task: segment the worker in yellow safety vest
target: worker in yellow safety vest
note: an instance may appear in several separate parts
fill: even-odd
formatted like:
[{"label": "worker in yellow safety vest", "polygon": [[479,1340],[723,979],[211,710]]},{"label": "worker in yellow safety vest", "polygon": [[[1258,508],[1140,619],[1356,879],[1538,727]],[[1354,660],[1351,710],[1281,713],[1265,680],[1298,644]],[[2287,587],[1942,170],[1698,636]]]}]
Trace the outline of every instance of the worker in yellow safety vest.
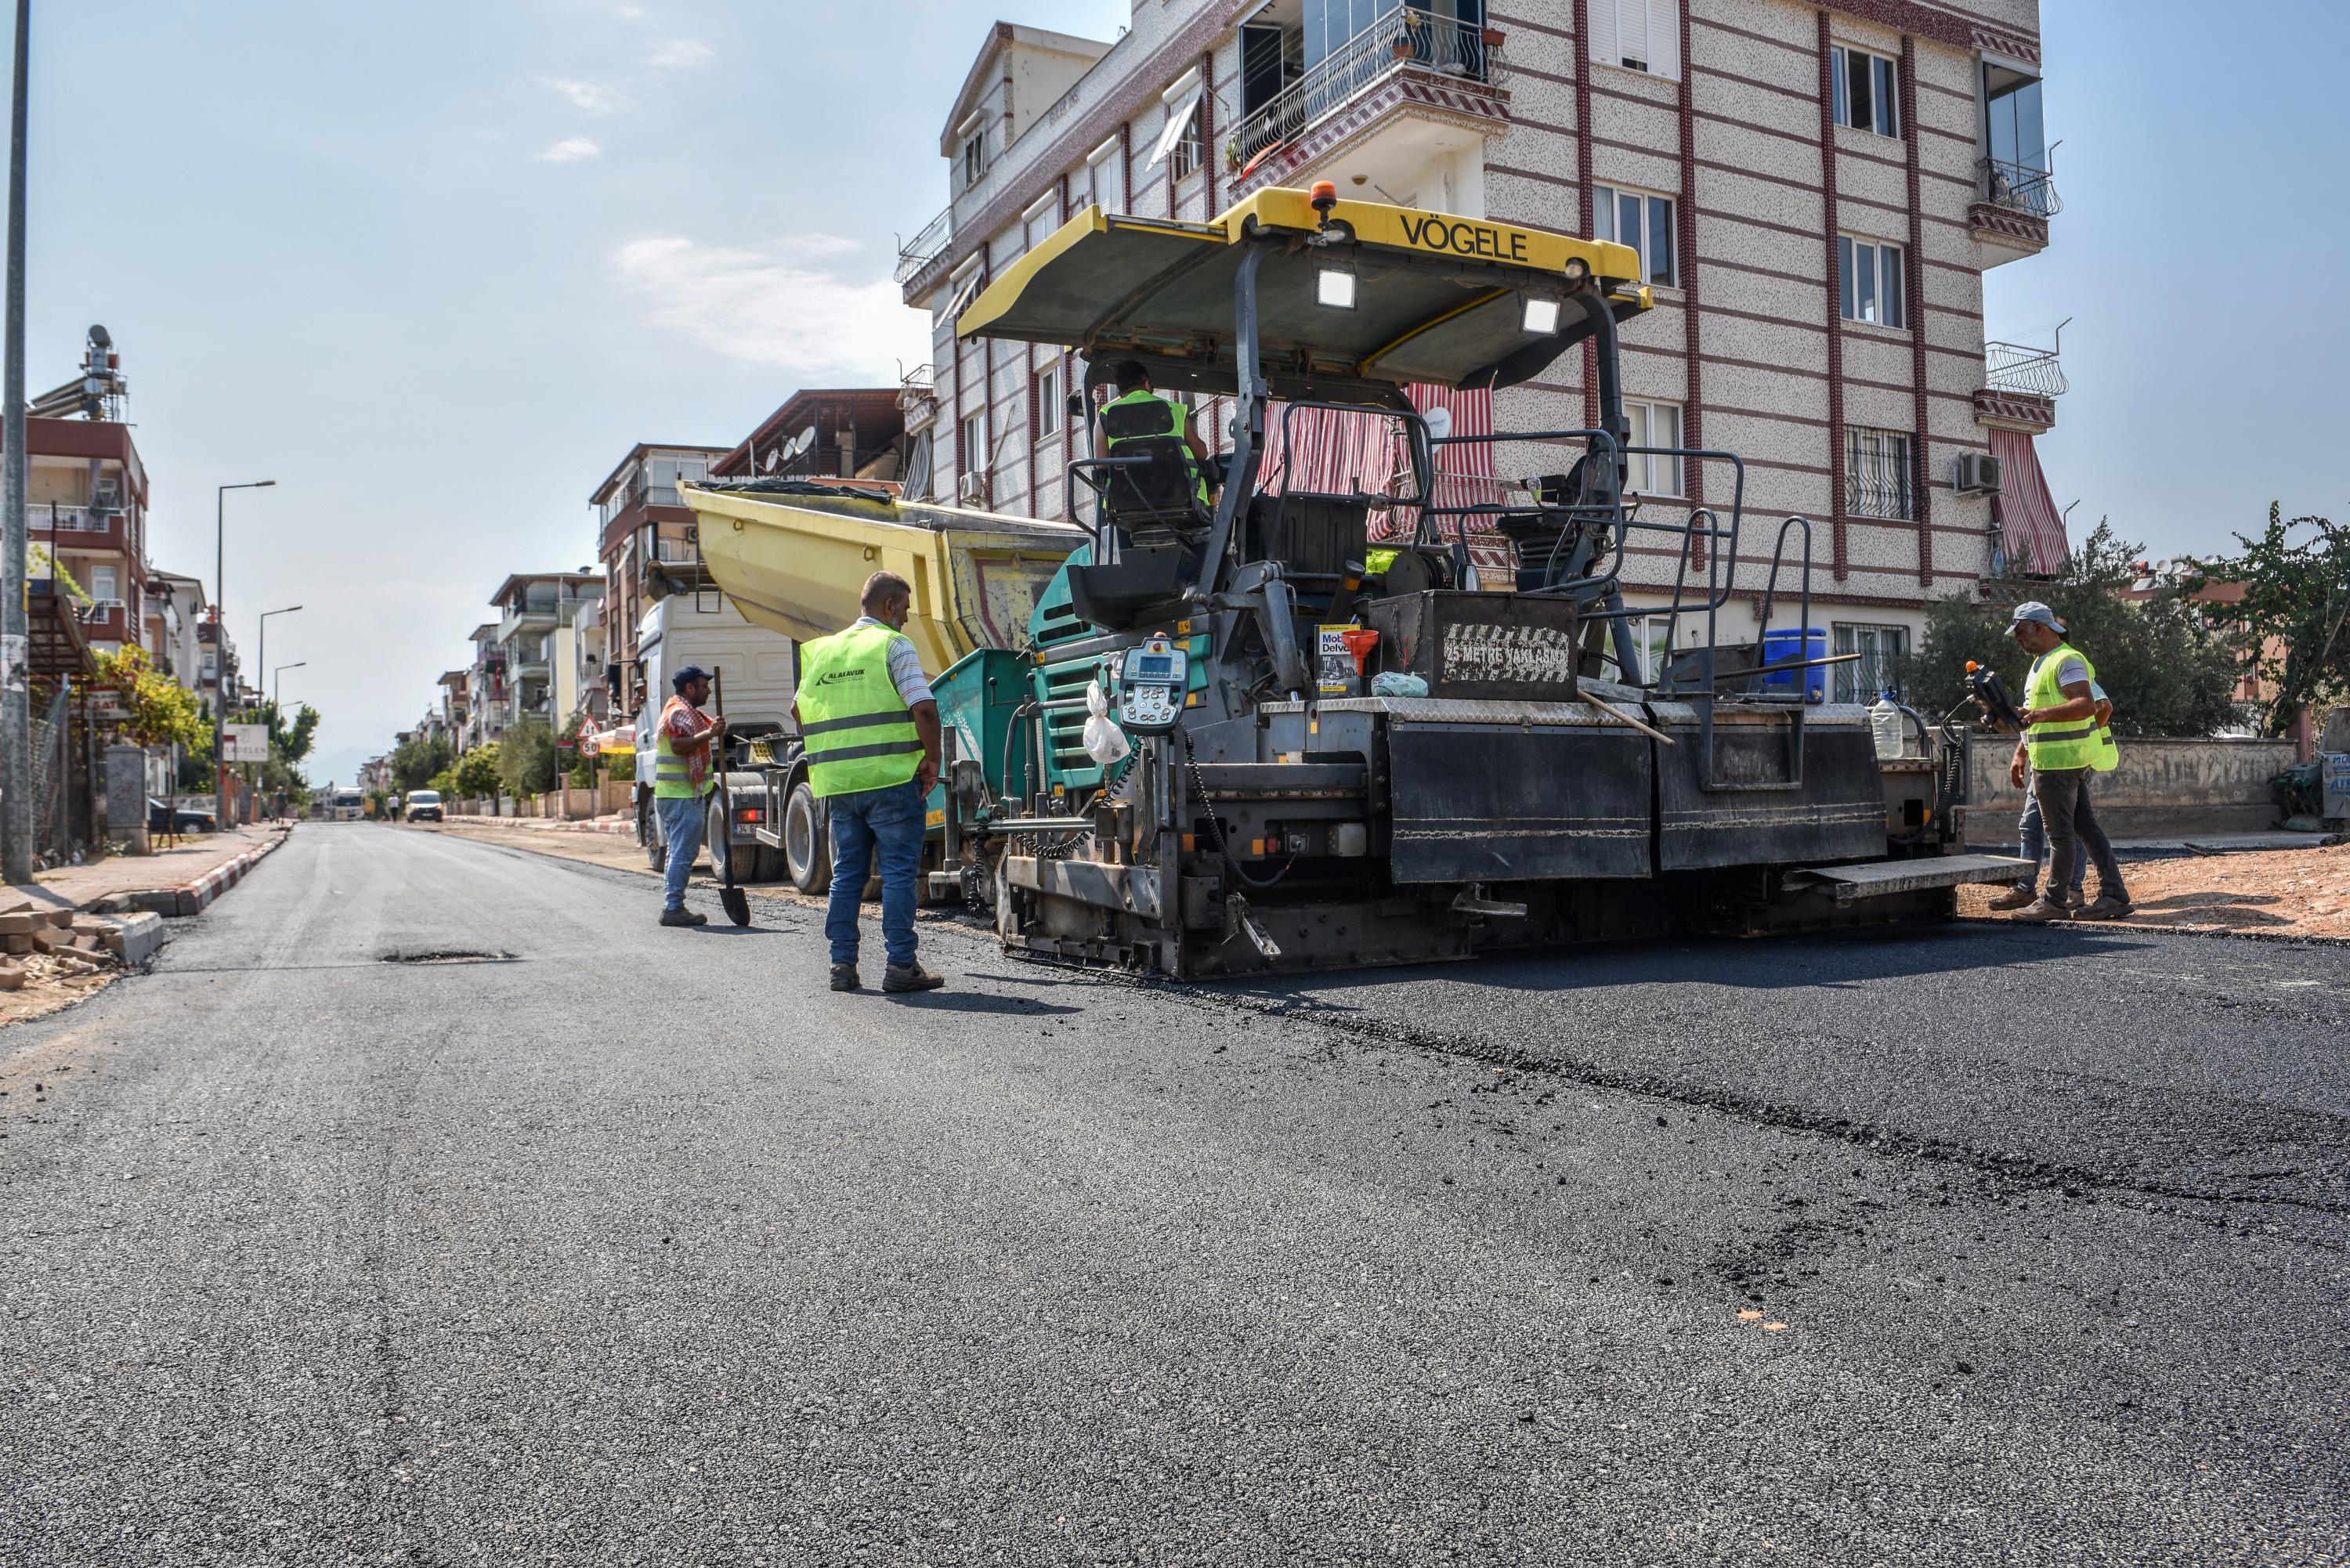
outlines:
[{"label": "worker in yellow safety vest", "polygon": [[2024,725],[2011,763],[2011,780],[2022,789],[2027,775],[2049,847],[2052,867],[2046,892],[2016,913],[2019,919],[2042,923],[2068,914],[2065,898],[2076,858],[2085,848],[2099,873],[2098,897],[2078,914],[2084,919],[2111,919],[2128,914],[2132,907],[2110,844],[2095,817],[2089,795],[2090,775],[2115,768],[2118,754],[2100,713],[2095,671],[2087,658],[2065,640],[2063,626],[2046,604],[2028,602],[2015,607],[2009,631],[2033,659],[2020,714]]},{"label": "worker in yellow safety vest", "polygon": [[1119,396],[1103,406],[1102,421],[1107,456],[1119,456],[1122,445],[1148,438],[1173,436],[1182,438],[1196,499],[1204,510],[1210,504],[1209,474],[1211,454],[1197,431],[1191,409],[1183,403],[1157,394],[1142,364],[1129,358],[1113,367],[1112,376]]},{"label": "worker in yellow safety vest", "polygon": [[720,726],[702,708],[712,691],[710,676],[697,666],[690,665],[672,675],[673,696],[667,701],[656,723],[654,796],[666,849],[664,905],[660,923],[672,928],[706,925],[708,916],[685,909],[683,900],[691,871],[702,842],[707,798],[716,785],[712,770],[712,742]]},{"label": "worker in yellow safety vest", "polygon": [[858,990],[858,908],[877,856],[882,888],[881,924],[888,955],[881,988],[891,992],[928,991],[945,982],[918,963],[914,916],[930,793],[938,783],[943,748],[938,709],[916,649],[902,630],[910,612],[911,587],[899,575],[880,571],[868,577],[860,598],[863,616],[848,628],[804,646],[793,712],[806,755],[809,787],[826,805],[832,842],[832,871],[826,929],[831,950],[831,990]]}]

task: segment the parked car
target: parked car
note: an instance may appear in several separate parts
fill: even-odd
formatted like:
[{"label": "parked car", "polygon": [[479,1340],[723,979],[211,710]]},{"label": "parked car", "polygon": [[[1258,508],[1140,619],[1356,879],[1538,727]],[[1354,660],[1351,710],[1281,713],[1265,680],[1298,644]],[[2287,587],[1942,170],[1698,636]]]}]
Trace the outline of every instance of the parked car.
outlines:
[{"label": "parked car", "polygon": [[149,831],[152,834],[175,833],[180,834],[213,832],[217,826],[215,813],[183,807],[175,808],[168,802],[151,796],[149,800]]},{"label": "parked car", "polygon": [[429,821],[438,823],[444,820],[442,798],[436,790],[416,790],[409,793],[405,798],[403,814],[409,822]]}]

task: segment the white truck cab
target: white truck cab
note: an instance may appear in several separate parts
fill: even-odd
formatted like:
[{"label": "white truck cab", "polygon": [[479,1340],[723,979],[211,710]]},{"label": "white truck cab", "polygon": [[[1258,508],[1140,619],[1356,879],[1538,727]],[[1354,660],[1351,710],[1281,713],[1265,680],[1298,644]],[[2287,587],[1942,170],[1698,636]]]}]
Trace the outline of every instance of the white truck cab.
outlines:
[{"label": "white truck cab", "polygon": [[[796,691],[797,647],[789,638],[749,623],[725,596],[714,591],[673,594],[651,604],[639,623],[638,644],[644,700],[635,718],[639,838],[657,869],[667,855],[657,814],[651,805],[656,762],[655,724],[671,692],[672,673],[691,664],[723,676],[724,714],[733,732],[769,731],[796,733],[790,709]],[[732,836],[738,856],[738,880],[760,879],[758,845],[747,829],[739,827]]]}]

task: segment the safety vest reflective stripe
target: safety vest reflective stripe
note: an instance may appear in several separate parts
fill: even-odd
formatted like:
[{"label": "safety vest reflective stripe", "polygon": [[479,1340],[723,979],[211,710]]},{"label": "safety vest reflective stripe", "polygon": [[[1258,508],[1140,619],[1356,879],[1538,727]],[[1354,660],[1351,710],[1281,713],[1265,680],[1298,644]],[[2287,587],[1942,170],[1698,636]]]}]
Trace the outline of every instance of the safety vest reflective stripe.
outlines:
[{"label": "safety vest reflective stripe", "polygon": [[[2029,763],[2034,770],[2043,772],[2074,770],[2106,763],[2107,749],[2097,739],[2100,728],[2093,719],[2085,723],[2078,719],[2038,722],[2027,728],[2024,737]],[[2086,657],[2066,643],[2036,659],[2027,677],[2026,705],[2037,710],[2057,706],[2068,701],[2056,674],[2069,658],[2080,659],[2092,683],[2096,671]]]},{"label": "safety vest reflective stripe", "polygon": [[797,704],[812,791],[820,797],[870,791],[904,784],[916,776],[923,749],[916,725],[888,670],[890,646],[902,635],[884,626],[858,626],[808,644],[803,649]]}]

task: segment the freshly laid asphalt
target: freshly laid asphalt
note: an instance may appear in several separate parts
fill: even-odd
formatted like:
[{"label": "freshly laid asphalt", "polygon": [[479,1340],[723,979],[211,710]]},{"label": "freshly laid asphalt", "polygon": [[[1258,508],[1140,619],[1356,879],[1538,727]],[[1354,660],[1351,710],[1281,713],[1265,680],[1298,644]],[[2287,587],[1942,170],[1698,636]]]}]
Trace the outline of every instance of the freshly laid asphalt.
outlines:
[{"label": "freshly laid asphalt", "polygon": [[827,992],[817,914],[763,898],[754,929],[664,930],[641,876],[374,825],[308,825],[140,974],[0,1041],[0,1564],[289,1563],[2334,1563],[2350,1546],[2350,950],[2120,931],[1959,925],[1919,937],[1607,949],[1187,992],[1006,960],[984,933],[926,925],[924,956],[951,988],[917,1000]]}]

